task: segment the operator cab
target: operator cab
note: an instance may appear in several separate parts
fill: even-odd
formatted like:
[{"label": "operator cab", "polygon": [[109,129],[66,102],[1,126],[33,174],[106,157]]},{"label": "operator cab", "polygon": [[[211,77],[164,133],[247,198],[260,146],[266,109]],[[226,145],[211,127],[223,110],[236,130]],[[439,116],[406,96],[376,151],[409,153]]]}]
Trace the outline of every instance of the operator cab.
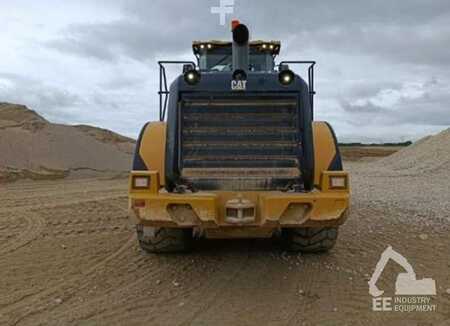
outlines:
[{"label": "operator cab", "polygon": [[[203,42],[195,41],[193,44],[193,52],[197,59],[200,71],[217,72],[229,72],[233,70],[232,57],[232,43],[230,42],[217,41]],[[279,54],[280,48],[280,42],[276,41],[265,42],[263,41],[253,41],[249,43],[249,71],[256,72],[267,72],[275,70],[275,57]]]}]

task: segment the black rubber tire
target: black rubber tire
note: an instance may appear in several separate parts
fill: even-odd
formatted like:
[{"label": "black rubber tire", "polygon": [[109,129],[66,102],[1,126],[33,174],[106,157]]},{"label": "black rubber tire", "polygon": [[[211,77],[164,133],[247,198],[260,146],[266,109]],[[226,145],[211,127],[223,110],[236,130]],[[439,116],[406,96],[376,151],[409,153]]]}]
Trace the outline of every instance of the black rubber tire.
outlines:
[{"label": "black rubber tire", "polygon": [[309,253],[315,253],[326,252],[333,248],[337,240],[338,234],[338,227],[327,227],[325,228],[291,228],[283,229],[282,236],[285,249],[291,251]]},{"label": "black rubber tire", "polygon": [[145,251],[149,253],[172,253],[185,252],[190,250],[192,245],[192,229],[168,228],[154,228],[154,236],[145,236],[143,230],[143,226],[138,224],[136,227],[137,235],[140,247]]}]

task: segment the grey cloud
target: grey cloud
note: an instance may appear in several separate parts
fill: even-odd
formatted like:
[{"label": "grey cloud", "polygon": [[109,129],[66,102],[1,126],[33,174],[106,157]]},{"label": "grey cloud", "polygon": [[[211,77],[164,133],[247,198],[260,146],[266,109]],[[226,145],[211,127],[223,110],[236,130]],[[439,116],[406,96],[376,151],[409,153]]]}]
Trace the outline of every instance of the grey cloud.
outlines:
[{"label": "grey cloud", "polygon": [[145,77],[137,76],[135,77],[125,76],[118,74],[119,75],[115,77],[106,82],[100,83],[98,86],[104,89],[115,91],[116,91],[129,88],[138,87],[144,85],[148,80],[149,76]]},{"label": "grey cloud", "polygon": [[450,125],[450,93],[425,93],[423,97],[413,100],[406,99],[402,100],[401,104],[402,110],[394,111],[390,119],[393,124],[402,123],[409,123],[413,125],[427,125],[449,127]]},{"label": "grey cloud", "polygon": [[135,138],[143,122],[153,118],[151,112],[145,112],[145,99],[138,98],[131,92],[122,92],[122,88],[110,90],[101,90],[91,93],[86,93],[82,96],[39,81],[23,75],[8,73],[0,73],[0,102],[7,102],[23,104],[34,110],[52,122],[70,124],[88,124],[110,128],[118,132]]},{"label": "grey cloud", "polygon": [[346,26],[338,27],[334,29],[329,27],[319,28],[311,33],[301,32],[295,39],[302,43],[307,42],[308,37],[312,39],[311,44],[319,49],[338,52],[353,56],[357,54],[377,57],[381,65],[386,61],[403,64],[422,64],[432,66],[443,66],[450,67],[450,48],[442,46],[450,43],[450,29],[443,23],[440,25],[436,24],[432,29],[436,32],[430,33],[426,33],[430,26],[413,25],[411,26],[404,25],[404,26],[393,25],[389,26],[375,25],[371,26]]},{"label": "grey cloud", "polygon": [[[380,1],[347,1],[338,3],[334,1],[306,2],[300,3],[296,1],[248,1],[236,0],[235,15],[250,24],[256,38],[260,36],[277,39],[291,39],[289,51],[310,47],[352,55],[356,52],[364,55],[377,56],[382,59],[404,63],[417,63],[429,65],[450,65],[450,48],[442,45],[450,43],[450,28],[447,23],[450,18],[450,2],[445,0],[395,2],[386,0]],[[117,60],[121,55],[141,61],[146,61],[161,53],[181,53],[189,50],[192,39],[228,38],[229,28],[218,25],[218,17],[210,14],[210,7],[218,4],[218,1],[196,1],[194,6],[185,1],[139,1],[135,0],[125,3],[123,18],[109,23],[76,24],[69,27],[61,38],[50,41],[47,45],[58,50],[109,61]]]},{"label": "grey cloud", "polygon": [[116,61],[122,56],[141,61],[151,61],[157,54],[168,53],[179,53],[189,51],[193,38],[206,38],[223,35],[224,28],[212,29],[208,27],[217,25],[216,18],[208,12],[212,2],[203,1],[205,11],[203,16],[196,6],[186,6],[186,2],[170,2],[160,1],[144,2],[129,2],[125,8],[126,17],[109,23],[75,24],[69,26],[64,32],[62,37],[48,42],[47,46],[58,50],[87,57],[91,57],[106,61]]},{"label": "grey cloud", "polygon": [[[283,45],[281,58],[318,60],[316,73],[317,117],[329,119],[339,135],[364,137],[370,128],[370,138],[382,129],[385,133],[380,140],[412,133],[411,128],[429,131],[449,124],[450,91],[447,87],[450,83],[450,36],[450,0],[420,0],[398,1],[387,0],[357,1],[307,1],[235,0],[235,14],[227,16],[228,21],[235,17],[250,25],[253,39],[280,39]],[[17,69],[21,75],[2,75],[14,86],[0,88],[0,100],[5,99],[29,105],[48,118],[71,123],[91,123],[135,136],[145,121],[157,118],[158,100],[156,95],[157,81],[156,59],[170,59],[186,54],[189,60],[192,39],[231,39],[229,26],[220,26],[218,16],[210,14],[210,7],[219,5],[219,0],[171,1],[122,0],[118,2],[102,1],[105,8],[111,8],[112,15],[98,12],[98,20],[74,18],[67,14],[67,24],[48,24],[46,36],[34,38],[34,27],[29,29],[28,35],[16,35],[24,45],[23,51],[14,50],[15,68],[0,62],[0,71]],[[422,83],[423,94],[412,98],[401,92],[407,82]],[[387,91],[400,94],[392,106],[381,105],[376,96]],[[51,71],[52,80],[41,80],[44,71]],[[10,44],[0,44],[0,50],[11,49]],[[29,16],[42,21],[37,11]],[[87,1],[80,13],[90,8]],[[57,74],[66,70],[68,74]]]},{"label": "grey cloud", "polygon": [[[340,106],[344,112],[348,113],[345,119],[349,123],[353,125],[372,125],[370,124],[397,125],[438,126],[446,127],[450,126],[450,89],[446,83],[441,83],[434,77],[423,82],[420,86],[421,96],[411,96],[408,92],[406,87],[398,87],[398,85],[393,89],[387,88],[373,89],[374,93],[366,92],[366,96],[356,97],[351,100],[340,100]],[[376,97],[383,92],[388,93],[394,89],[397,93],[398,100],[390,107],[381,106],[374,103]]]},{"label": "grey cloud", "polygon": [[391,113],[387,110],[368,101],[367,103],[361,104],[352,104],[346,101],[341,101],[340,105],[344,112],[344,116],[343,114],[339,119],[345,121],[351,126],[360,128],[366,126],[375,124],[379,124],[386,120],[385,117]]},{"label": "grey cloud", "polygon": [[0,97],[3,101],[24,104],[34,109],[43,114],[46,118],[69,121],[77,118],[77,114],[68,108],[77,106],[84,102],[80,96],[54,86],[48,85],[36,79],[27,77],[22,75],[7,73],[0,73],[0,79],[8,82],[10,86],[0,87]]},{"label": "grey cloud", "polygon": [[399,82],[394,81],[386,82],[381,82],[377,80],[372,80],[370,81],[358,82],[353,84],[347,91],[347,96],[351,98],[365,98],[373,96],[378,93],[385,89],[392,89],[397,90],[401,88],[402,84]]},{"label": "grey cloud", "polygon": [[375,114],[385,114],[389,111],[381,107],[374,104],[370,101],[364,104],[352,104],[346,101],[342,101],[341,106],[346,112],[353,113]]},{"label": "grey cloud", "polygon": [[45,44],[49,47],[57,50],[62,52],[74,54],[89,58],[93,58],[102,60],[107,61],[116,61],[117,55],[113,50],[110,45],[107,47],[100,46],[102,45],[97,42],[86,39],[83,40],[83,38],[77,31],[73,31],[73,35],[64,37],[63,39],[57,39],[49,41]]}]

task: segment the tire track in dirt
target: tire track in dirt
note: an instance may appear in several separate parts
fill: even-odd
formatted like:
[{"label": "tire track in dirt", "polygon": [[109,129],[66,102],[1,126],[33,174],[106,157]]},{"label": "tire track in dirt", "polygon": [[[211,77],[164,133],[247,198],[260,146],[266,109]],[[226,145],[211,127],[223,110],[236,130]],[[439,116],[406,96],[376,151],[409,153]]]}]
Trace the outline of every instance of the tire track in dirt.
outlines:
[{"label": "tire track in dirt", "polygon": [[[104,293],[81,303],[69,303],[67,311],[63,310],[55,314],[51,314],[59,321],[64,321],[65,325],[78,320],[85,320],[91,316],[96,316],[96,318],[108,317],[114,319],[126,312],[130,312],[144,304],[148,290],[156,290],[163,293],[167,291],[171,293],[158,296],[159,299],[152,303],[153,305],[164,304],[169,300],[179,296],[175,291],[195,291],[196,286],[193,284],[186,289],[185,285],[180,288],[174,286],[167,272],[167,265],[156,266],[156,269],[149,272],[145,267],[148,267],[149,260],[142,257],[138,261],[146,262],[126,271],[125,275],[133,275],[133,280],[124,282],[119,286],[113,286]],[[177,268],[186,272],[190,272],[196,263],[189,259],[185,259],[177,263]],[[92,285],[86,282],[78,291],[82,292]],[[148,289],[148,285],[153,285],[154,288]],[[117,301],[111,302],[111,298],[116,298]]]},{"label": "tire track in dirt", "polygon": [[[297,292],[303,296],[303,304],[296,307],[291,315],[287,317],[287,324],[299,324],[303,321],[302,319],[310,305],[317,299],[317,295],[313,291],[313,284],[317,281],[318,275],[315,269],[313,264],[305,259],[301,259],[303,264],[302,269],[314,269],[309,271],[306,273],[302,273],[302,276],[299,280]],[[302,293],[299,292],[302,291]]]},{"label": "tire track in dirt", "polygon": [[[55,208],[50,211],[47,217],[49,220],[46,232],[46,236],[57,238],[66,238],[75,236],[77,237],[85,235],[101,235],[99,234],[111,235],[129,231],[130,227],[128,224],[128,211],[122,207],[112,203],[111,200],[97,200],[83,203],[82,207],[76,211],[75,215],[72,209],[78,205],[62,205]],[[58,217],[63,215],[63,219]]]},{"label": "tire track in dirt", "polygon": [[[435,262],[445,260],[440,251],[436,251],[431,248],[421,246],[419,235],[435,233],[436,238],[440,237],[437,230],[433,231],[418,225],[403,225],[394,218],[402,211],[390,211],[389,216],[395,217],[386,221],[386,212],[379,208],[367,207],[357,207],[352,210],[352,215],[347,224],[341,228],[342,232],[336,247],[329,255],[320,257],[321,264],[319,268],[308,268],[312,275],[316,275],[314,280],[310,280],[312,287],[311,291],[318,294],[317,302],[312,302],[312,306],[305,306],[291,317],[290,323],[295,324],[317,325],[315,324],[334,325],[336,320],[358,320],[365,320],[366,325],[390,325],[399,324],[401,320],[389,314],[372,313],[372,298],[369,293],[367,283],[382,252],[390,245],[406,256],[420,277],[434,277],[439,280],[439,273],[435,272],[443,269]],[[392,287],[395,282],[396,271],[401,272],[401,268],[391,261],[378,283],[379,288],[387,289]],[[436,297],[442,307],[449,301],[450,296],[446,299]],[[440,243],[444,247],[450,248],[445,241],[434,239],[432,243]],[[323,312],[313,316],[310,310]],[[427,314],[416,317],[426,320]],[[334,284],[331,292],[330,283]],[[438,318],[436,313],[432,318]],[[328,265],[331,269],[324,269]]]},{"label": "tire track in dirt", "polygon": [[[14,313],[19,316],[14,318],[10,325],[16,325],[23,320],[39,313],[47,309],[54,304],[53,300],[55,293],[59,293],[63,291],[63,288],[76,288],[77,282],[82,282],[88,277],[97,272],[99,268],[113,260],[118,258],[126,252],[126,250],[133,246],[136,240],[136,236],[132,235],[118,250],[112,253],[93,265],[82,275],[76,275],[69,279],[64,279],[48,288],[17,303],[8,305],[0,309],[0,314],[3,315]],[[32,302],[40,302],[40,305],[33,307],[33,310],[23,313],[27,308],[32,307]]]},{"label": "tire track in dirt", "polygon": [[369,302],[366,288],[367,284],[365,274],[369,272],[360,267],[370,265],[368,257],[361,257],[361,253],[366,253],[373,250],[373,246],[367,241],[354,242],[355,225],[341,227],[338,243],[329,253],[301,255],[301,270],[308,271],[304,273],[299,273],[297,282],[301,291],[298,306],[290,316],[287,324],[299,324],[311,322],[310,313],[313,306],[315,310],[320,309],[324,313],[315,317],[313,324],[332,325],[340,311],[356,311],[367,308]]},{"label": "tire track in dirt", "polygon": [[[189,255],[169,256],[148,255],[137,251],[137,241],[127,237],[125,228],[116,230],[115,226],[124,227],[125,203],[125,190],[116,197],[118,190],[109,191],[108,187],[117,187],[112,183],[107,183],[103,192],[99,182],[87,188],[97,190],[86,195],[79,188],[88,189],[81,183],[59,190],[53,188],[48,194],[66,193],[51,201],[43,197],[50,208],[39,209],[38,205],[32,208],[44,218],[48,235],[45,241],[40,239],[10,255],[11,270],[18,271],[21,266],[28,267],[28,276],[19,284],[25,286],[3,310],[8,312],[0,320],[0,324],[47,325],[77,325],[84,323],[116,325],[129,324],[258,324],[284,325],[289,323],[310,325],[323,324],[334,325],[338,322],[350,324],[385,325],[401,324],[400,317],[372,312],[366,274],[371,275],[382,251],[390,244],[409,259],[419,278],[430,277],[436,279],[439,293],[436,299],[439,311],[435,314],[416,316],[400,316],[411,323],[441,324],[450,318],[450,296],[444,293],[450,286],[448,255],[450,244],[447,225],[437,224],[439,228],[414,220],[414,211],[374,201],[365,195],[362,200],[356,192],[352,212],[347,224],[342,227],[337,245],[328,255],[300,255],[283,253],[274,248],[266,249],[251,242],[224,241],[223,246],[209,240]],[[47,264],[55,271],[61,270],[70,272],[66,280],[38,275],[43,279],[50,279],[49,288],[26,287],[32,268],[39,262],[25,263],[13,258],[16,253],[34,253],[41,248],[48,251],[54,243],[57,247],[65,237],[70,243],[66,251],[75,254],[74,263],[83,264],[82,274],[76,274],[78,269],[60,269],[61,264]],[[389,265],[378,284],[380,288],[388,290],[393,287],[399,266]],[[76,240],[79,230],[83,240],[100,246],[100,250],[86,253],[88,259],[83,259],[80,252],[89,248]],[[120,253],[102,265],[102,259],[122,249],[127,239],[132,242]],[[28,222],[21,218],[10,230],[17,231]],[[9,277],[6,271],[5,281],[22,281],[20,277]],[[59,259],[64,262],[64,250],[60,248]],[[14,212],[14,217],[30,210],[26,209]],[[0,241],[4,223],[0,215]],[[26,195],[33,199],[33,191],[40,192],[38,187]],[[8,204],[20,205],[20,198]],[[113,197],[99,202],[94,201],[102,197]],[[427,242],[419,238],[424,234],[428,237]],[[63,303],[55,303],[55,298],[61,298]]]},{"label": "tire track in dirt", "polygon": [[[68,302],[70,312],[61,311],[56,316],[61,316],[66,324],[78,319],[68,319],[63,316],[81,313],[81,320],[95,315],[97,320],[102,320],[102,323],[116,322],[126,315],[138,313],[144,310],[151,316],[153,308],[156,315],[158,307],[172,306],[177,301],[190,301],[193,296],[195,302],[207,299],[212,292],[220,292],[219,285],[224,283],[222,277],[213,282],[206,276],[211,266],[217,266],[218,260],[217,255],[201,255],[200,259],[188,256],[162,257],[154,255],[146,255],[140,252],[137,261],[142,263],[126,274],[134,276],[131,282],[126,282],[126,286],[121,286],[98,297],[83,303],[74,305]],[[221,269],[216,273],[229,277],[233,274]],[[174,280],[180,280],[181,284],[177,286],[172,285]],[[149,265],[156,269],[149,273],[147,268]],[[108,300],[112,298],[118,298],[112,303]],[[129,316],[124,323],[130,323]],[[239,273],[239,268],[232,270]]]},{"label": "tire track in dirt", "polygon": [[1,209],[1,212],[10,213],[16,213],[36,209],[51,209],[56,208],[61,206],[82,204],[85,203],[103,201],[115,199],[124,199],[127,197],[121,192],[120,194],[105,196],[99,196],[93,197],[92,194],[82,194],[81,198],[71,197],[71,200],[65,200],[62,198],[60,198],[61,202],[55,201],[53,197],[48,203],[44,203],[48,198],[38,198],[33,201],[29,201],[28,200],[29,204],[25,205],[15,202]]},{"label": "tire track in dirt", "polygon": [[[113,260],[121,261],[118,258],[124,254],[128,248],[132,247],[136,240],[134,233],[119,249],[103,258],[89,267],[82,275],[75,275],[71,278],[67,279],[63,279],[57,282],[50,287],[38,292],[25,295],[22,294],[24,300],[18,300],[15,298],[12,302],[3,305],[0,309],[0,314],[2,315],[11,314],[24,311],[26,307],[32,306],[32,302],[40,301],[42,303],[36,309],[23,314],[17,313],[18,317],[14,318],[15,321],[11,324],[15,324],[23,319],[40,311],[51,305],[50,299],[55,293],[60,291],[65,288],[73,287],[76,283],[97,272],[98,269]],[[114,205],[109,205],[114,207],[115,211],[120,210],[128,213],[128,211],[122,207]],[[97,203],[104,200],[104,198],[91,199],[90,202]],[[46,209],[50,212],[52,211],[47,205],[43,211]],[[74,203],[80,205],[81,201],[75,201]],[[35,229],[42,231],[43,227]],[[65,204],[66,205],[57,205],[55,208],[59,206],[69,206]],[[45,225],[45,220],[41,219],[44,221],[43,225]],[[44,207],[40,206],[41,210]],[[26,237],[27,240],[30,237]]]},{"label": "tire track in dirt", "polygon": [[[200,249],[195,253],[202,256],[201,263],[206,265],[205,269],[195,268],[191,277],[183,276],[185,284],[198,284],[193,292],[191,285],[177,295],[159,297],[152,299],[151,304],[146,300],[140,300],[137,305],[131,304],[132,308],[126,305],[117,312],[109,314],[107,318],[99,319],[100,323],[109,323],[114,322],[118,324],[129,323],[138,323],[144,321],[156,324],[195,324],[195,320],[206,313],[211,309],[216,309],[222,302],[223,296],[226,300],[231,298],[228,287],[232,287],[236,291],[236,283],[242,283],[243,287],[249,279],[257,278],[256,282],[260,279],[259,275],[264,275],[270,265],[265,261],[258,261],[265,252],[255,251],[253,245],[240,241],[246,250],[232,251],[221,248],[215,248],[214,244],[210,245],[212,250],[216,249],[213,260],[208,260],[212,255],[210,248],[208,253]],[[161,314],[156,310],[152,311],[152,307],[164,307],[165,313]],[[225,241],[222,245],[231,244],[231,242]],[[129,316],[126,320],[121,318],[125,315]],[[254,269],[258,270],[258,274],[254,274]],[[215,266],[215,271],[210,269]]]},{"label": "tire track in dirt", "polygon": [[[69,202],[66,201],[63,205],[59,204],[42,204],[34,206],[27,206],[14,209],[1,209],[0,212],[4,215],[14,213],[5,220],[0,218],[0,230],[2,234],[6,234],[8,239],[5,244],[0,245],[0,256],[7,254],[20,248],[26,245],[38,237],[44,230],[47,225],[45,217],[45,209],[51,211],[57,208],[71,205],[74,206],[81,204],[97,203],[113,199],[119,199],[126,198],[123,196],[115,196],[113,197],[103,197],[84,201],[76,200]],[[11,223],[15,215],[18,215],[24,219],[24,226]],[[124,210],[128,215],[128,211],[125,208],[114,206],[119,210]],[[61,224],[61,221],[57,221],[51,222],[51,225]],[[116,231],[121,228],[115,227],[111,231]],[[71,222],[66,223],[64,227],[68,227]],[[62,232],[64,237],[69,234]],[[91,220],[96,223],[99,221],[94,219]],[[83,220],[79,219],[77,220],[80,222]],[[102,230],[107,232],[111,230]],[[80,234],[84,232],[76,232]]]},{"label": "tire track in dirt", "polygon": [[251,269],[251,261],[252,251],[255,241],[252,239],[250,244],[246,246],[246,250],[245,259],[242,259],[239,254],[237,265],[233,264],[227,264],[227,268],[219,270],[219,275],[216,275],[213,282],[209,282],[206,286],[202,288],[200,292],[196,294],[197,297],[195,301],[199,307],[189,316],[180,322],[180,325],[190,325],[200,316],[210,310],[218,300],[220,296],[226,291],[226,289],[232,281],[240,279],[242,275],[248,274]]},{"label": "tire track in dirt", "polygon": [[[0,256],[10,253],[26,245],[38,237],[42,232],[46,224],[45,220],[37,213],[25,212],[21,215],[25,220],[25,225],[18,230],[18,236],[12,237],[4,244],[0,248]],[[10,229],[9,224],[2,230],[5,233],[9,233]]]},{"label": "tire track in dirt", "polygon": [[[168,277],[167,270],[170,265],[163,266],[159,269],[157,274],[152,275],[152,280],[159,279],[160,285],[153,286],[152,290],[157,290],[152,296],[146,298],[145,294],[149,289],[144,286],[149,285],[147,276],[145,276],[128,289],[130,293],[112,307],[96,315],[96,319],[99,323],[128,324],[132,324],[135,319],[142,320],[142,318],[150,322],[149,317],[157,315],[160,307],[175,307],[180,309],[179,303],[194,302],[198,304],[210,300],[211,296],[215,297],[220,294],[221,289],[232,275],[239,272],[239,268],[234,265],[227,265],[226,270],[221,269],[217,271],[218,275],[211,281],[210,266],[217,266],[217,257],[201,255],[201,261],[196,258],[193,260],[188,257],[179,257],[182,261],[177,261],[177,267],[181,264],[181,268],[177,268],[176,276]],[[183,283],[177,287],[173,285],[173,277]],[[122,320],[123,316],[127,316],[126,319]],[[164,322],[170,324],[169,320]],[[155,323],[155,318],[151,320]],[[175,323],[179,324],[179,320]]]},{"label": "tire track in dirt", "polygon": [[231,257],[225,257],[226,268],[221,268],[219,275],[195,296],[188,299],[196,303],[179,312],[175,311],[177,323],[187,325],[200,323],[213,324],[220,322],[224,324],[232,324],[236,316],[241,316],[241,324],[271,324],[272,318],[282,318],[286,321],[285,311],[289,308],[293,310],[298,303],[298,288],[297,279],[302,272],[296,273],[284,258],[286,254],[273,247],[270,241],[259,241],[254,241],[248,246],[246,255],[240,252],[234,252]]},{"label": "tire track in dirt", "polygon": [[[30,188],[30,192],[24,199],[22,195],[23,187],[18,185],[17,190],[9,192],[7,196],[2,196],[0,212],[6,216],[21,216],[23,227],[15,227],[14,231],[19,236],[6,238],[10,240],[3,244],[0,249],[2,255],[23,247],[41,234],[46,224],[45,219],[51,217],[48,213],[63,207],[85,206],[91,203],[95,206],[102,201],[119,200],[126,198],[123,191],[106,189],[99,187],[94,191],[73,191],[66,193],[51,186],[48,192],[38,191],[33,184]],[[1,318],[7,314],[11,316],[18,322],[30,314],[27,311],[24,315],[22,309],[37,301],[45,301],[37,309],[41,309],[53,294],[73,285],[89,275],[95,274],[96,270],[112,260],[116,260],[118,256],[135,242],[134,234],[124,245],[115,252],[94,264],[80,276],[76,275],[70,278],[58,281],[47,288],[28,291],[21,291],[10,294],[10,299],[4,298],[7,303],[3,304],[0,308]],[[89,219],[67,220],[62,223],[57,219],[49,219],[62,227],[54,235],[60,234],[66,238],[71,232],[79,236],[86,231],[86,225],[82,225],[81,230],[72,230],[75,225],[90,222],[93,226],[99,222],[96,218]],[[124,231],[128,227],[115,225],[111,228],[104,226],[92,228],[97,233],[111,234]],[[114,205],[114,201],[110,209],[116,216],[118,211],[123,211],[127,216],[128,210],[121,206]],[[4,227],[0,223],[2,233],[9,233],[12,227],[8,218]],[[106,225],[111,224],[111,218],[106,216],[100,222]],[[89,215],[88,211],[83,216]],[[93,230],[87,230],[89,234]],[[0,222],[5,221],[0,218]]]},{"label": "tire track in dirt", "polygon": [[93,200],[121,198],[126,199],[126,189],[122,184],[117,181],[97,180],[88,180],[65,181],[57,183],[33,182],[14,185],[7,185],[0,189],[0,212],[10,212],[44,208],[52,208],[56,206],[67,204],[75,204]]},{"label": "tire track in dirt", "polygon": [[[345,267],[354,265],[354,257],[343,249],[347,244],[342,243],[336,254],[315,256],[288,255],[270,251],[270,258],[265,257],[265,252],[257,252],[244,258],[241,253],[229,255],[219,251],[216,255],[225,256],[226,265],[215,273],[206,274],[196,266],[191,271],[204,277],[184,280],[190,285],[169,295],[165,294],[161,296],[147,298],[142,293],[149,289],[144,286],[160,275],[160,271],[164,272],[164,267],[158,268],[156,272],[147,276],[139,273],[139,269],[132,272],[133,277],[143,275],[129,286],[106,293],[102,297],[79,306],[75,310],[83,312],[86,306],[91,308],[84,311],[82,320],[95,316],[95,320],[104,323],[121,323],[148,320],[152,315],[152,321],[157,322],[160,317],[155,316],[154,307],[171,307],[167,313],[174,316],[176,323],[188,324],[200,318],[214,314],[220,305],[244,301],[236,287],[235,280],[241,279],[243,287],[249,280],[254,285],[253,289],[247,289],[248,293],[243,298],[258,297],[262,293],[270,297],[279,296],[276,289],[256,290],[265,286],[270,279],[267,275],[283,277],[283,272],[288,274],[290,287],[285,285],[282,289],[284,304],[279,308],[291,311],[284,320],[303,321],[302,316],[307,316],[310,308],[320,302],[321,298],[333,296],[346,304],[338,306],[339,310],[353,310],[367,307],[367,297],[361,295],[353,296],[354,293],[366,293],[364,281],[353,285],[347,278],[350,276],[356,278],[355,274],[347,272]],[[335,272],[336,267],[340,273],[335,281],[348,287],[337,291],[342,294],[337,296],[329,290],[323,290],[329,288],[329,275]],[[206,265],[216,265],[217,261],[213,260],[208,262],[208,252],[200,252],[196,253],[206,260]],[[119,294],[124,298],[111,305],[107,301],[109,297],[114,297]],[[190,302],[196,302],[193,307],[188,305],[180,307],[176,305],[177,301]],[[328,313],[316,320],[327,322],[333,319]],[[247,274],[253,274],[253,280],[242,277]],[[303,289],[303,295],[299,295],[298,289]],[[276,305],[270,308],[277,311]],[[163,274],[161,280],[167,281]],[[149,263],[144,261],[143,268]],[[97,306],[105,308],[95,308],[90,306]],[[292,316],[292,311],[298,311]],[[57,315],[64,316],[65,312]],[[227,288],[233,285],[233,289]],[[70,322],[77,320],[72,318]]]}]

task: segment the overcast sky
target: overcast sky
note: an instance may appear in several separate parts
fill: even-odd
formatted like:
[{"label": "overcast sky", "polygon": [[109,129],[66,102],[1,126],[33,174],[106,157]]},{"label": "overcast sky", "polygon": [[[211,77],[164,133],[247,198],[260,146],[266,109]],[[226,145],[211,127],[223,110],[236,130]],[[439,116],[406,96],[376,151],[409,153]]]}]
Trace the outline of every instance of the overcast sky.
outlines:
[{"label": "overcast sky", "polygon": [[[282,52],[278,59],[316,60],[316,120],[329,120],[341,141],[402,141],[437,132],[450,126],[450,0],[303,1],[235,0],[234,13],[228,16],[226,26],[219,25],[219,17],[210,13],[211,6],[218,6],[220,0],[176,0],[139,0],[78,0],[0,1],[0,20],[2,24],[0,43],[0,100],[25,104],[53,122],[72,124],[90,124],[110,129],[135,138],[144,122],[158,118],[158,73],[156,61],[163,59],[192,59],[191,40],[230,39],[229,23],[232,18],[238,18],[249,26],[252,39],[281,40]],[[304,70],[296,70],[305,77]]]}]

